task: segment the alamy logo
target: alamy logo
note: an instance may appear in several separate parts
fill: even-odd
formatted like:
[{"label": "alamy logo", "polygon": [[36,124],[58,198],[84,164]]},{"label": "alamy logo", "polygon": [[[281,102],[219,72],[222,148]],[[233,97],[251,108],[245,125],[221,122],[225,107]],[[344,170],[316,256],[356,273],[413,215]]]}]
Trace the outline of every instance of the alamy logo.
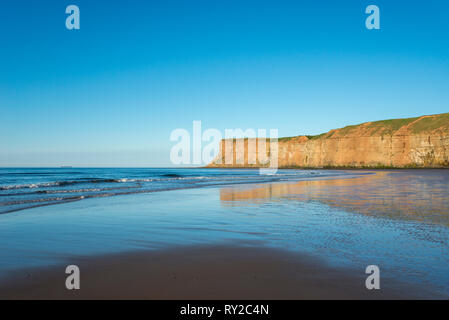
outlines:
[{"label": "alamy logo", "polygon": [[80,28],[80,10],[78,6],[74,5],[68,5],[66,9],[66,14],[70,14],[66,19],[66,28],[69,30],[74,30],[72,29],[79,30]]},{"label": "alamy logo", "polygon": [[368,265],[365,271],[366,274],[370,274],[367,278],[365,282],[365,285],[368,290],[376,289],[376,290],[380,289],[380,270],[378,266],[376,265]]},{"label": "alamy logo", "polygon": [[222,133],[216,129],[208,129],[203,132],[201,121],[193,121],[193,128],[192,135],[188,130],[180,128],[173,130],[170,136],[170,141],[177,143],[171,148],[170,159],[173,165],[206,165],[213,162],[215,165],[230,166],[245,166],[260,167],[260,174],[276,174],[278,166],[278,129],[269,129],[269,137],[267,137],[267,129],[255,129],[225,129],[224,140]]},{"label": "alamy logo", "polygon": [[70,275],[66,278],[65,286],[66,285],[67,290],[79,290],[80,288],[80,270],[78,266],[74,265],[70,265],[66,267],[65,273]]},{"label": "alamy logo", "polygon": [[374,29],[379,30],[380,28],[380,11],[378,6],[374,5],[368,5],[365,11],[366,14],[370,14],[366,19],[365,24],[367,29],[370,30]]}]

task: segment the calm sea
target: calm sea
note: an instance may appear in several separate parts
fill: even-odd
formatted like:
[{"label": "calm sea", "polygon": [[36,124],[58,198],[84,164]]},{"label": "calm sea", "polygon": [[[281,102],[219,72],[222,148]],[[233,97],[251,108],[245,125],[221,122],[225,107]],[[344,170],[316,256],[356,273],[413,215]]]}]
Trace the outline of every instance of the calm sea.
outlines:
[{"label": "calm sea", "polygon": [[260,175],[258,170],[191,169],[122,168],[0,168],[0,214],[7,213],[34,207],[58,204],[98,197],[105,197],[191,188],[197,188],[218,185],[257,183],[283,181],[292,181],[320,177],[331,177],[345,175],[345,173],[336,171],[315,171],[281,170],[275,175]]},{"label": "calm sea", "polygon": [[263,176],[256,170],[194,169],[88,169],[68,168],[18,169],[0,169],[0,274],[0,281],[11,272],[26,271],[33,267],[75,263],[79,257],[139,250],[153,250],[187,245],[223,244],[264,247],[274,247],[313,255],[332,265],[350,268],[363,276],[367,265],[379,265],[384,285],[392,278],[424,288],[428,288],[449,298],[449,170],[378,170],[366,171],[310,170],[279,170],[277,175]]}]

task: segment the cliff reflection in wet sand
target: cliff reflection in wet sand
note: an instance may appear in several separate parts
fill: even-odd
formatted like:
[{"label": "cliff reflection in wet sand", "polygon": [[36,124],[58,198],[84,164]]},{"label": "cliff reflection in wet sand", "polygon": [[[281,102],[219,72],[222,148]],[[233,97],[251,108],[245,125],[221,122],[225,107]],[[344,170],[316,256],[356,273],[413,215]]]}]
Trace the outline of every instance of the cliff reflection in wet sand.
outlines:
[{"label": "cliff reflection in wet sand", "polygon": [[240,188],[221,188],[220,193],[220,199],[223,206],[245,206],[253,204],[279,200],[306,201],[317,201],[352,212],[368,215],[374,215],[434,223],[449,226],[449,170],[401,170],[399,171],[367,171],[362,177],[327,180],[311,181],[303,181],[292,183],[276,183],[253,186],[244,186]]}]

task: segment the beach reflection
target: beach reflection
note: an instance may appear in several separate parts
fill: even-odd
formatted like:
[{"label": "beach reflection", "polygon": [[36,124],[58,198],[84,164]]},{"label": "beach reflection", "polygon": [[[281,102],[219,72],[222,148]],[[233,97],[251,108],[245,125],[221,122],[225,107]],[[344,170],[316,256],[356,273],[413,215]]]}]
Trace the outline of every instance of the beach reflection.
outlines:
[{"label": "beach reflection", "polygon": [[400,171],[382,171],[366,172],[373,173],[351,178],[292,182],[286,183],[276,183],[245,186],[238,188],[221,188],[220,193],[220,199],[223,206],[245,206],[272,201],[278,201],[287,200],[304,202],[309,201],[316,201],[348,211],[368,215],[376,215],[396,219],[408,219],[439,224],[449,226],[449,170],[402,170]]}]

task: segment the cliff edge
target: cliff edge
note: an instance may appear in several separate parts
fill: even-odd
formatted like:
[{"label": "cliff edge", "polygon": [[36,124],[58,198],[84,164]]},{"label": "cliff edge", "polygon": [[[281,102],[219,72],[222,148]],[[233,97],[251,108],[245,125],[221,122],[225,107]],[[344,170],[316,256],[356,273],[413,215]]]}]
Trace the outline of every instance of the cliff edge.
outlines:
[{"label": "cliff edge", "polygon": [[[421,167],[426,168],[449,167],[449,113],[404,119],[397,119],[363,123],[332,130],[326,133],[315,136],[302,136],[283,138],[278,139],[278,168],[299,168],[342,167],[369,168],[394,167],[401,168]],[[252,148],[248,155],[248,141],[261,141],[256,139],[235,139],[232,143],[224,144],[225,139],[221,142],[220,153],[208,167],[262,167],[258,161],[247,161],[256,157],[257,149]],[[233,154],[231,163],[225,164],[225,151]],[[269,141],[266,148],[269,149]]]}]

